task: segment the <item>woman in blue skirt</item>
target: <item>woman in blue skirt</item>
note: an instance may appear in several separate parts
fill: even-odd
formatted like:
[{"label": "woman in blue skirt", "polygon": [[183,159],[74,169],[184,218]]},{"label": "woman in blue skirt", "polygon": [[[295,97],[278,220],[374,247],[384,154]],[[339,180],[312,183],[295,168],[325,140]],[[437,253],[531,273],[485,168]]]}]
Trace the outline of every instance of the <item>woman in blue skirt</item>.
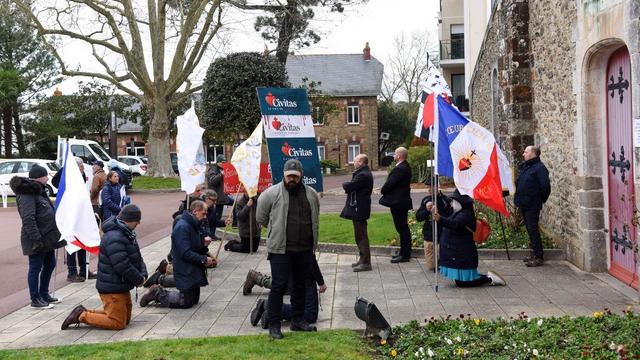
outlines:
[{"label": "woman in blue skirt", "polygon": [[450,206],[438,211],[433,211],[433,204],[427,204],[427,209],[433,212],[433,217],[442,227],[442,233],[440,237],[439,254],[439,270],[442,275],[454,281],[458,287],[473,287],[487,285],[506,285],[504,279],[494,272],[490,271],[485,275],[478,272],[478,252],[473,237],[476,225],[476,220],[472,197],[461,195],[457,189],[449,198]]}]

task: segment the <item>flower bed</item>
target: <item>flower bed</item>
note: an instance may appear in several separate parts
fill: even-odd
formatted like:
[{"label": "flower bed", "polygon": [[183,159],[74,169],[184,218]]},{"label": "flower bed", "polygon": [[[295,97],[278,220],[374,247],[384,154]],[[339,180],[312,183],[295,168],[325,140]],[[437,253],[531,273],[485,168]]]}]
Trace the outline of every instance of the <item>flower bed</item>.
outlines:
[{"label": "flower bed", "polygon": [[462,315],[454,319],[428,319],[423,327],[415,321],[408,324],[394,328],[393,337],[376,345],[377,349],[384,359],[451,359],[455,358],[488,359],[640,359],[640,316],[627,309],[620,316],[607,309],[594,313],[593,316],[537,318],[529,318],[523,313],[516,319],[501,319],[490,321],[475,319]]}]

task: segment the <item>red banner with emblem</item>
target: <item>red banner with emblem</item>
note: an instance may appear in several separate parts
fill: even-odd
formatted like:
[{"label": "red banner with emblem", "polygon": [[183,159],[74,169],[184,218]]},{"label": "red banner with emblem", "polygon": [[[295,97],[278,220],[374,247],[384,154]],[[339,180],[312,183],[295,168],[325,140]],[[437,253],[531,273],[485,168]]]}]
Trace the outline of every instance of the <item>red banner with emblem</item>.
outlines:
[{"label": "red banner with emblem", "polygon": [[[224,173],[224,192],[227,194],[235,194],[240,187],[240,193],[245,193],[245,189],[242,187],[241,188],[239,178],[235,168],[230,162],[226,162],[222,164]],[[267,189],[272,184],[272,180],[270,168],[269,163],[260,163],[260,170],[258,188],[258,192],[260,193]]]}]

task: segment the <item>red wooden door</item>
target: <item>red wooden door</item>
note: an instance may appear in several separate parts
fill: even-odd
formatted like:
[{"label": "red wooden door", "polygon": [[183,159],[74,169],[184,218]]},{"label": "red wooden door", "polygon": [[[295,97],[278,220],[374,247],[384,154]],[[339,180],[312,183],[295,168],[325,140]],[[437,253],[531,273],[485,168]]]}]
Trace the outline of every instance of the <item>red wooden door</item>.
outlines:
[{"label": "red wooden door", "polygon": [[609,271],[612,275],[636,288],[638,284],[637,263],[637,257],[635,253],[636,235],[636,229],[632,222],[635,205],[633,174],[632,104],[631,91],[631,75],[630,58],[627,48],[623,47],[610,56],[607,71],[606,97],[607,101],[607,152],[609,220],[609,242],[611,258],[611,265]]}]

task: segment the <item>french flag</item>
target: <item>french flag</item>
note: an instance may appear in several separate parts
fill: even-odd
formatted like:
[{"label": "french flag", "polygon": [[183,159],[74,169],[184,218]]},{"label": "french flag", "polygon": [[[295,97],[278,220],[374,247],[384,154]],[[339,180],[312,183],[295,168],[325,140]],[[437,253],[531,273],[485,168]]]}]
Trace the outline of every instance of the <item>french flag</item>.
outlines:
[{"label": "french flag", "polygon": [[439,95],[443,95],[449,100],[451,93],[449,87],[444,78],[436,66],[428,58],[427,73],[423,88],[420,95],[420,102],[414,135],[421,138],[434,142],[433,126],[437,115],[437,109],[435,106],[435,98]]},{"label": "french flag", "polygon": [[[435,125],[437,136],[435,147],[435,155],[436,161],[435,170],[436,174],[452,177],[456,186],[461,194],[467,195],[508,217],[509,213],[506,208],[502,194],[503,186],[501,178],[506,179],[510,178],[510,168],[504,164],[506,158],[497,145],[492,133],[478,124],[468,119],[442,97],[438,95],[436,99],[438,120]],[[503,187],[512,191],[512,185],[506,183]]]},{"label": "french flag", "polygon": [[69,150],[69,145],[67,141],[61,177],[56,198],[55,207],[56,209],[55,218],[57,226],[61,234],[61,240],[66,240],[67,244],[65,248],[68,253],[72,254],[78,250],[83,249],[95,255],[99,255],[100,237],[99,230],[91,203],[89,194],[87,190],[82,176],[73,155]]}]

